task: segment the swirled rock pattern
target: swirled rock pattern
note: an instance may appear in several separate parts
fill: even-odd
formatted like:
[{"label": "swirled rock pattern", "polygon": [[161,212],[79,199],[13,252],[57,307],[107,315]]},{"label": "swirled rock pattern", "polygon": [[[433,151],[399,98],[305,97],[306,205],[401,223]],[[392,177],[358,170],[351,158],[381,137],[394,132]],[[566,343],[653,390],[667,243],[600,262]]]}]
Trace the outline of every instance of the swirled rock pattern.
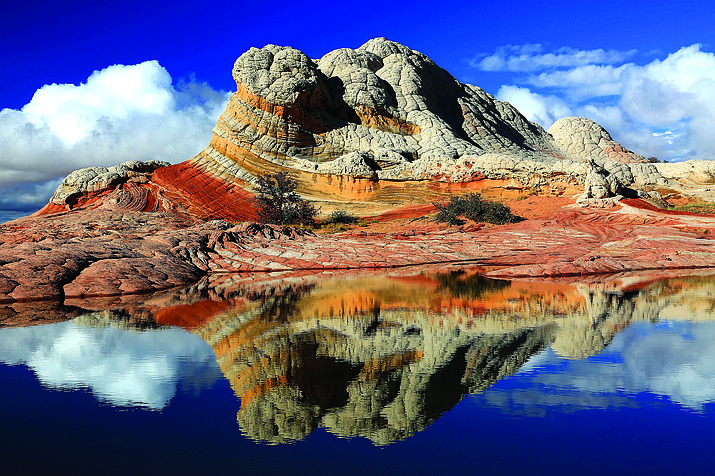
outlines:
[{"label": "swirled rock pattern", "polygon": [[[356,49],[340,48],[315,61],[296,49],[272,45],[251,49],[239,57],[232,72],[238,88],[217,123],[211,144],[190,162],[198,167],[232,180],[244,181],[250,185],[259,173],[289,170],[301,184],[300,193],[315,200],[345,202],[357,197],[364,202],[385,203],[425,202],[436,197],[435,188],[449,189],[456,184],[486,179],[508,180],[539,186],[556,181],[583,182],[587,169],[582,162],[587,158],[597,161],[626,185],[635,183],[641,186],[665,184],[665,179],[642,157],[618,145],[602,127],[584,118],[565,118],[554,124],[552,135],[525,119],[514,107],[469,84],[462,84],[426,56],[401,44],[377,37]],[[398,182],[414,181],[406,192]]]},{"label": "swirled rock pattern", "polygon": [[112,167],[91,167],[75,170],[67,176],[56,190],[50,201],[51,204],[70,207],[79,201],[81,197],[97,193],[114,188],[118,185],[134,179],[138,182],[148,182],[150,173],[158,168],[169,166],[169,162],[153,161],[147,162],[129,161]]},{"label": "swirled rock pattern", "polygon": [[[505,267],[495,273],[505,276],[580,275],[638,269],[714,266],[712,218],[662,212],[636,198],[619,202],[606,196],[626,187],[664,187],[669,184],[651,163],[617,145],[603,128],[585,119],[569,118],[556,122],[550,134],[524,118],[512,105],[498,100],[477,87],[460,83],[426,56],[403,45],[378,37],[355,49],[338,49],[315,61],[293,48],[271,45],[246,51],[236,62],[232,73],[238,87],[217,123],[209,146],[195,157],[181,164],[126,162],[115,167],[83,169],[69,174],[48,205],[31,217],[0,226],[0,300],[12,301],[137,293],[184,284],[208,274],[300,269],[374,268],[473,260]],[[446,229],[433,225],[420,231],[409,225],[390,233],[366,232],[328,236],[249,223],[256,218],[253,196],[256,175],[287,170],[298,183],[302,196],[321,202],[326,213],[340,206],[368,216],[387,211],[399,217],[398,206],[413,205],[426,214],[430,203],[456,193],[490,190],[495,196],[526,199],[533,192],[568,205],[573,194],[587,187],[587,200],[609,200],[610,211],[563,209],[552,215],[497,229]],[[701,176],[711,170],[700,166]]]},{"label": "swirled rock pattern", "polygon": [[236,60],[232,73],[237,88],[217,122],[209,146],[185,163],[167,167],[167,163],[130,161],[111,168],[92,167],[75,171],[65,179],[43,213],[64,211],[94,203],[115,188],[129,188],[137,195],[131,207],[148,211],[179,207],[188,214],[203,220],[220,219],[235,221],[256,217],[251,197],[257,175],[287,170],[300,184],[299,191],[304,197],[322,202],[326,212],[338,207],[350,208],[361,214],[387,211],[398,205],[428,203],[464,189],[485,189],[526,188],[539,191],[583,186],[590,169],[583,161],[592,161],[625,186],[651,187],[668,185],[654,165],[616,143],[600,125],[583,118],[565,118],[556,122],[547,134],[539,125],[529,122],[512,105],[498,100],[478,87],[461,83],[423,54],[383,38],[376,38],[355,49],[341,48],[315,61],[294,48],[271,45],[247,51]]},{"label": "swirled rock pattern", "polygon": [[549,217],[489,229],[429,228],[419,232],[407,229],[391,232],[355,232],[321,235],[306,230],[245,223],[237,225],[224,221],[204,222],[187,213],[178,211],[152,212],[116,208],[108,203],[120,201],[127,190],[123,188],[108,194],[102,205],[61,213],[31,217],[0,225],[0,301],[25,301],[34,299],[131,294],[190,283],[207,274],[288,270],[360,269],[400,267],[419,264],[455,262],[469,260],[502,267],[489,274],[496,277],[574,276],[635,270],[715,267],[715,218],[661,211],[637,199],[623,199],[617,207],[607,210],[570,208],[559,211]]}]

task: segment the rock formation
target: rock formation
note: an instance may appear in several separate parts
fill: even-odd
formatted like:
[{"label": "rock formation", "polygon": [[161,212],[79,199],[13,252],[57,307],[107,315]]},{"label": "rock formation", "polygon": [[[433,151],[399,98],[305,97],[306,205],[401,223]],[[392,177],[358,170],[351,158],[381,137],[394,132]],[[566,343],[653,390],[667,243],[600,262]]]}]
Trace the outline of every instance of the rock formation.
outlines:
[{"label": "rock formation", "polygon": [[[584,118],[565,118],[556,122],[549,133],[524,118],[514,107],[473,86],[460,83],[423,54],[379,37],[354,50],[338,49],[315,61],[295,49],[271,45],[242,54],[232,70],[237,89],[217,123],[209,146],[191,160],[175,165],[130,161],[111,168],[92,167],[73,172],[62,183],[48,205],[31,217],[0,225],[0,301],[130,294],[190,283],[209,273],[297,269],[378,268],[460,260],[477,260],[506,268],[493,272],[502,276],[578,275],[639,269],[715,266],[712,242],[715,219],[661,211],[639,199],[617,201],[622,190],[680,187],[657,171],[672,171],[663,164],[653,165],[614,142],[603,128]],[[527,192],[572,203],[568,195],[586,188],[580,203],[613,207],[612,212],[563,209],[550,217],[482,231],[428,227],[390,233],[320,236],[300,230],[236,223],[256,220],[252,188],[258,174],[287,170],[298,183],[302,196],[319,202],[326,212],[338,206],[368,216],[409,204],[425,205],[451,194],[480,190],[487,196],[527,197]],[[701,181],[712,171],[701,165],[692,175]],[[648,199],[652,195],[634,191],[636,197]]]},{"label": "rock formation", "polygon": [[[355,50],[345,48],[332,51],[316,62],[294,48],[269,45],[261,49],[252,48],[237,60],[232,73],[238,87],[216,126],[211,144],[190,162],[198,168],[250,184],[258,173],[289,169],[302,185],[301,193],[314,200],[343,202],[357,197],[364,202],[398,204],[439,196],[434,188],[448,190],[455,184],[491,179],[517,181],[525,185],[540,186],[553,181],[583,181],[587,170],[582,160],[594,159],[625,185],[649,186],[666,183],[651,163],[616,143],[602,127],[584,118],[564,118],[553,125],[550,134],[524,118],[512,105],[499,101],[478,87],[461,83],[423,54],[382,38],[374,38]],[[407,180],[411,182],[407,191],[400,185]]]},{"label": "rock formation", "polygon": [[147,162],[129,161],[110,168],[100,167],[93,167],[85,168],[74,171],[67,176],[56,190],[53,196],[50,200],[50,204],[71,209],[73,205],[79,202],[86,204],[90,196],[96,196],[105,191],[116,188],[121,184],[128,182],[141,183],[148,183],[152,172],[159,168],[169,166],[169,162],[153,161]]},{"label": "rock formation", "polygon": [[251,49],[239,57],[232,70],[237,89],[216,125],[211,143],[200,154],[185,163],[156,170],[150,177],[139,172],[150,172],[159,164],[126,163],[109,170],[90,168],[72,173],[60,187],[50,204],[67,208],[76,205],[79,197],[90,197],[131,177],[156,196],[149,202],[174,201],[200,219],[251,219],[251,205],[246,191],[250,192],[258,174],[288,169],[301,186],[299,190],[305,197],[333,206],[351,207],[359,200],[363,211],[383,211],[407,203],[427,203],[467,184],[477,188],[500,187],[488,179],[537,188],[553,183],[583,183],[590,169],[583,162],[591,159],[625,186],[649,187],[668,184],[652,163],[617,144],[601,126],[585,118],[563,118],[546,131],[525,119],[512,105],[498,100],[478,87],[461,83],[426,56],[385,38],[376,38],[355,49],[338,49],[315,61],[294,48],[271,45]]}]

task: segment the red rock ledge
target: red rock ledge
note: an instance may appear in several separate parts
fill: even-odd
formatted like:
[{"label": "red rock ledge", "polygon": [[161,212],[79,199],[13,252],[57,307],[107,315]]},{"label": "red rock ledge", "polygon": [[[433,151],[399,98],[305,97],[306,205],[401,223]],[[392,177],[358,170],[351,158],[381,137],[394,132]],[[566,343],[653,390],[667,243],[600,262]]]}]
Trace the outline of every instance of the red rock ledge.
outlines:
[{"label": "red rock ledge", "polygon": [[141,293],[191,283],[208,274],[240,272],[376,268],[465,261],[501,267],[488,275],[501,278],[575,276],[637,270],[669,270],[682,268],[715,267],[715,217],[665,213],[634,199],[616,208],[601,210],[566,207],[545,218],[533,219],[516,224],[473,231],[428,228],[424,232],[407,225],[390,232],[353,232],[319,235],[306,230],[263,225],[247,222],[235,226],[225,221],[200,222],[180,209],[146,212],[142,205],[117,211],[112,194],[126,193],[119,188],[90,207],[41,216],[29,217],[0,225],[0,301],[19,301]]}]

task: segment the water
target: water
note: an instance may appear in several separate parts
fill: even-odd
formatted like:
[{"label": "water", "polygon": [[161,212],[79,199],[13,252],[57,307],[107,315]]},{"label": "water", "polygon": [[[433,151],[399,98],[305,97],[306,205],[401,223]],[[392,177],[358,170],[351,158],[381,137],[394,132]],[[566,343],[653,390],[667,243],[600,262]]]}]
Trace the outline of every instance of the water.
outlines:
[{"label": "water", "polygon": [[5,471],[29,474],[69,469],[83,473],[120,474],[139,471],[183,474],[231,471],[246,474],[434,474],[446,472],[488,474],[711,474],[715,404],[715,278],[704,273],[662,280],[643,275],[601,277],[579,282],[513,282],[485,279],[480,268],[419,268],[385,272],[221,276],[187,288],[144,296],[12,305],[0,310],[0,452]]}]

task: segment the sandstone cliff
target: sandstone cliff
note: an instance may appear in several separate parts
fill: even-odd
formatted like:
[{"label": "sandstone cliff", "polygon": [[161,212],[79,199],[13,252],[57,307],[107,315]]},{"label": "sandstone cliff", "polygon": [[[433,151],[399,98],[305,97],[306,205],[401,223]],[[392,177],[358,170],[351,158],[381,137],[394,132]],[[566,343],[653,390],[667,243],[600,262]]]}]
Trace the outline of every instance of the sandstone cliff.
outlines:
[{"label": "sandstone cliff", "polygon": [[[216,125],[210,145],[194,158],[176,165],[130,161],[111,168],[94,167],[73,172],[63,181],[48,205],[33,216],[0,226],[0,301],[130,294],[190,283],[207,274],[248,271],[390,267],[471,259],[504,267],[493,276],[581,275],[639,269],[715,266],[712,241],[715,219],[660,210],[641,201],[660,199],[654,189],[685,186],[663,176],[676,177],[680,168],[653,165],[616,143],[602,127],[584,118],[561,118],[548,132],[526,120],[516,109],[473,86],[460,83],[423,54],[379,37],[354,50],[340,48],[315,61],[295,49],[271,45],[247,51],[237,60],[232,74],[238,87]],[[300,183],[299,192],[322,205],[325,212],[339,206],[367,216],[408,204],[425,204],[451,194],[475,191],[512,198],[528,213],[530,193],[559,204],[549,212],[526,222],[488,230],[429,228],[329,236],[240,222],[255,220],[253,185],[257,174],[286,170]],[[692,170],[690,181],[704,189],[712,171],[702,163]],[[607,211],[558,207],[573,204],[575,192],[584,192],[580,204],[612,208]],[[620,200],[623,193],[641,199]]]},{"label": "sandstone cliff", "polygon": [[[666,183],[651,163],[616,143],[602,127],[584,118],[565,118],[554,124],[549,133],[524,118],[512,105],[497,100],[478,87],[461,83],[426,56],[385,38],[375,38],[355,50],[345,48],[332,51],[316,62],[294,48],[269,45],[261,49],[252,48],[237,60],[232,73],[238,87],[217,124],[211,144],[191,162],[204,170],[214,170],[250,183],[262,171],[289,168],[302,183],[305,195],[320,200],[345,200],[344,192],[351,192],[364,200],[396,204],[423,199],[418,193],[422,181],[448,184],[480,181],[485,178],[515,180],[525,185],[539,186],[556,179],[584,180],[584,159],[594,159],[624,184],[645,186]],[[406,191],[398,186],[400,181],[416,181]]]},{"label": "sandstone cliff", "polygon": [[581,187],[589,170],[584,161],[592,160],[623,187],[667,186],[667,180],[641,156],[622,147],[599,125],[585,118],[565,118],[556,122],[548,132],[525,119],[511,104],[499,101],[478,87],[461,83],[426,56],[405,46],[379,37],[355,49],[340,48],[315,61],[294,48],[271,45],[251,49],[239,57],[232,70],[237,89],[219,118],[209,145],[199,155],[184,163],[168,167],[130,162],[110,169],[90,168],[74,172],[63,182],[45,212],[56,212],[95,202],[105,192],[118,186],[134,192],[131,205],[146,210],[158,210],[176,205],[199,219],[241,220],[253,218],[250,194],[258,174],[288,170],[300,184],[299,191],[306,197],[323,203],[329,209],[336,206],[353,208],[362,213],[373,213],[409,203],[425,203],[469,186],[475,189],[499,189],[504,186],[537,189],[549,185]]}]

